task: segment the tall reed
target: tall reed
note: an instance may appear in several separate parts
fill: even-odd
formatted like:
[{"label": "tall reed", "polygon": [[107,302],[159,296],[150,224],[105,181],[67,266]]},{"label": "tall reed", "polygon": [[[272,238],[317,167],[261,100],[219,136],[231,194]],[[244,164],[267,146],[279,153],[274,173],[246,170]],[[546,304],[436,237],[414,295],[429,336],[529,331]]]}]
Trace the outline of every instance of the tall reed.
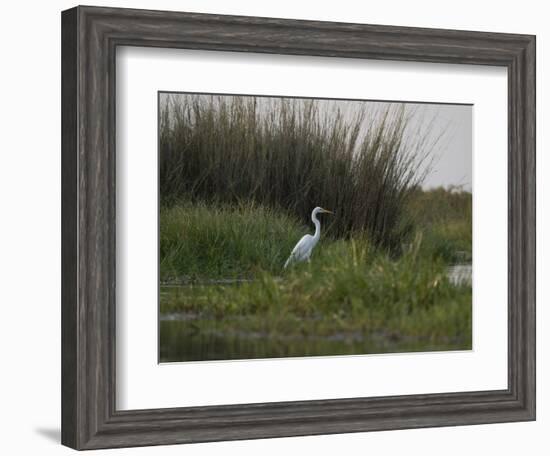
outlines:
[{"label": "tall reed", "polygon": [[344,109],[346,104],[300,99],[179,94],[161,94],[159,130],[160,191],[161,203],[169,206],[181,200],[222,203],[237,203],[243,200],[251,200],[286,212],[305,221],[315,206],[322,206],[336,213],[327,221],[329,234],[336,237],[345,237],[357,231],[366,231],[373,243],[390,249],[396,249],[412,228],[405,215],[406,201],[414,188],[422,182],[429,168],[430,154],[438,139],[427,128],[419,132],[410,132],[411,111],[401,104],[374,105],[360,102],[348,103],[354,109]]}]

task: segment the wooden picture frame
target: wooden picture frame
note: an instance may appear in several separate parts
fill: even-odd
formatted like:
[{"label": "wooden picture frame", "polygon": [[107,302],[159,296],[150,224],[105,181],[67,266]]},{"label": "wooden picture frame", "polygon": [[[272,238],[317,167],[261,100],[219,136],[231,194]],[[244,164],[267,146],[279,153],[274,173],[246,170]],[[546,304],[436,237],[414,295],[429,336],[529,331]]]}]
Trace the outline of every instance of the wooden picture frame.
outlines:
[{"label": "wooden picture frame", "polygon": [[[246,439],[535,420],[535,36],[353,24],[94,7],[78,7],[62,12],[62,443],[76,449],[88,449]],[[508,69],[508,320],[508,388],[503,390],[216,406],[118,411],[115,405],[115,153],[115,49],[121,45],[392,60],[502,66]]]}]

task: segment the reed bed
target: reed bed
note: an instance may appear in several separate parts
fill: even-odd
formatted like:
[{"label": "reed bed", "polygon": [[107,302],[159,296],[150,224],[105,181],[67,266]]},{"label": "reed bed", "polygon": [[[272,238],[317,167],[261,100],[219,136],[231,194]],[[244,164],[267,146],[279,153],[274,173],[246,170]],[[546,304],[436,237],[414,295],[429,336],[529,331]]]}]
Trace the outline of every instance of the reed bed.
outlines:
[{"label": "reed bed", "polygon": [[247,200],[271,208],[299,220],[307,221],[313,207],[322,206],[336,212],[326,227],[328,235],[335,238],[349,237],[359,232],[366,233],[373,244],[394,252],[400,251],[403,240],[411,234],[413,227],[406,210],[407,201],[430,169],[431,153],[441,137],[430,132],[430,124],[420,131],[411,131],[410,121],[411,113],[403,104],[370,104],[355,102],[349,104],[353,109],[344,109],[345,104],[302,99],[223,96],[187,94],[161,94],[159,125],[159,158],[161,203],[164,208],[183,203],[239,204]]}]

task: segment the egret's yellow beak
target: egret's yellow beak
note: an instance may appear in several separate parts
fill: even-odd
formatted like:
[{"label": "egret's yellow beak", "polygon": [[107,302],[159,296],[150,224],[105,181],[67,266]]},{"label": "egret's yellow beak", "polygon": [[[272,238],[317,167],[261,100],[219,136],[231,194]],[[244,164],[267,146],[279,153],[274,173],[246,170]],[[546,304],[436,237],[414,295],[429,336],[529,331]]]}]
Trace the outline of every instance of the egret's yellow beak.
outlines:
[{"label": "egret's yellow beak", "polygon": [[333,214],[333,212],[325,209],[322,209],[323,214],[324,213]]}]

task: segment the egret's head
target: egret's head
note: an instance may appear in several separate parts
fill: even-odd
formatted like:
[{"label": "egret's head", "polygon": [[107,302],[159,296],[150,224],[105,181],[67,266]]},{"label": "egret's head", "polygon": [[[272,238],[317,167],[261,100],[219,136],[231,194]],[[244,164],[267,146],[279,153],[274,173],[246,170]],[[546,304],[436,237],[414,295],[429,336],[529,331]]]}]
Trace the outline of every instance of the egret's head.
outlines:
[{"label": "egret's head", "polygon": [[313,214],[326,213],[331,214],[334,213],[321,207],[317,207],[313,210]]}]

